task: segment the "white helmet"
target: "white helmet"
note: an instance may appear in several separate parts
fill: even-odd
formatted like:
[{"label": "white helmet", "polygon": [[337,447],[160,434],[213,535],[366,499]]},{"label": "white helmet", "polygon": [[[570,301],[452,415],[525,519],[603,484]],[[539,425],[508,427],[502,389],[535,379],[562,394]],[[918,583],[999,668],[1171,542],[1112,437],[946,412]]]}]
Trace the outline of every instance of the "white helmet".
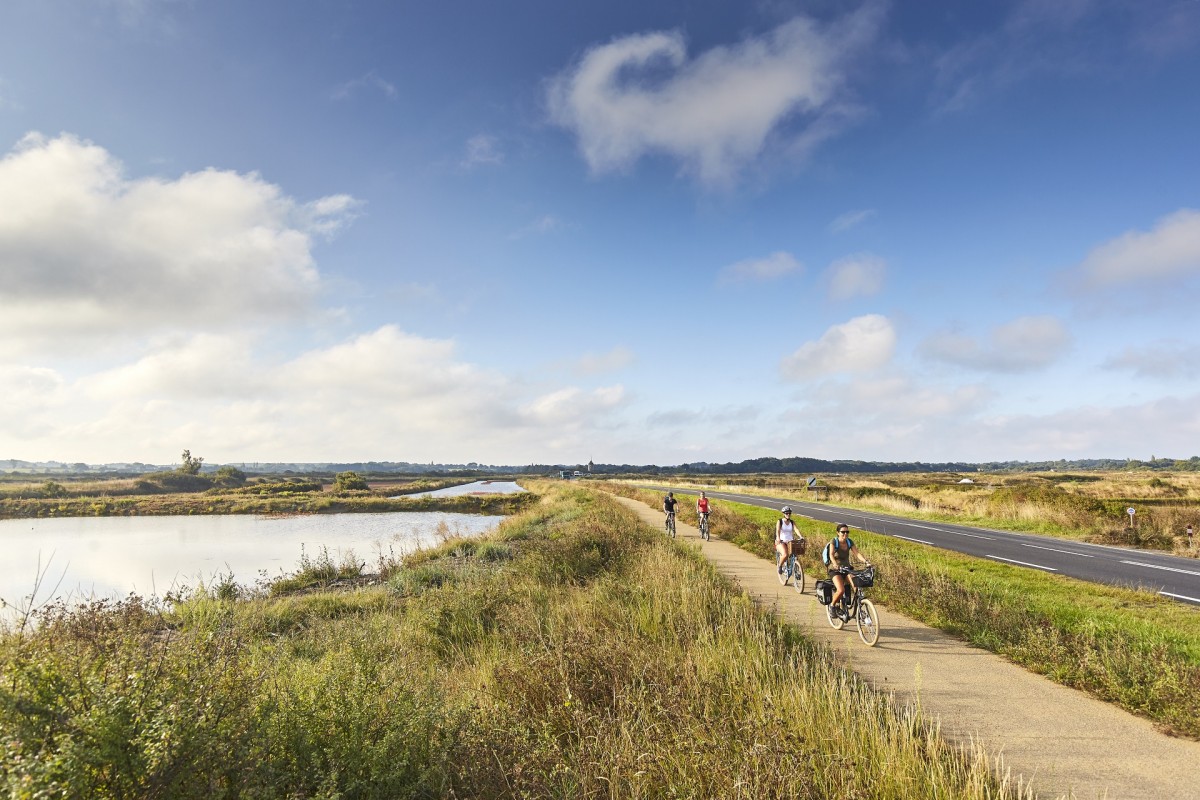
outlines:
[{"label": "white helmet", "polygon": [[781,513],[792,513],[792,508],[789,506],[785,506],[781,509]]}]

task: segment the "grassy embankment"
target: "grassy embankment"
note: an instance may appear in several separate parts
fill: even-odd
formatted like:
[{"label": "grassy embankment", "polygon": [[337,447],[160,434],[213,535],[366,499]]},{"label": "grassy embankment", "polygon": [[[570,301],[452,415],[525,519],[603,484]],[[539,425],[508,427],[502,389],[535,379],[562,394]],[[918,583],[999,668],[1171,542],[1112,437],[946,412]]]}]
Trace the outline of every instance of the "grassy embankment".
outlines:
[{"label": "grassy embankment", "polygon": [[[881,574],[871,592],[872,598],[923,622],[955,634],[1065,685],[1084,690],[1154,721],[1164,731],[1200,739],[1200,614],[1193,608],[1143,592],[1113,588],[974,558],[857,530],[851,535]],[[712,533],[764,558],[773,558],[775,511],[736,503],[714,503]],[[801,518],[796,521],[811,545],[804,559],[807,575],[824,577],[819,551],[833,537],[833,526]],[[660,494],[607,483],[605,488],[658,506]],[[685,501],[681,519],[694,525],[694,507]]]},{"label": "grassy embankment", "polygon": [[264,480],[233,487],[212,486],[211,482],[192,485],[193,476],[181,476],[177,473],[164,473],[139,479],[61,484],[47,482],[40,484],[11,484],[0,488],[0,518],[158,515],[315,513],[407,511],[439,511],[492,514],[511,514],[521,509],[529,500],[525,495],[465,495],[446,497],[390,497],[426,491],[464,483],[464,479],[430,480],[380,484],[365,490],[339,491],[315,479]]},{"label": "grassy embankment", "polygon": [[744,600],[700,557],[648,530],[605,495],[573,487],[544,486],[545,497],[484,540],[457,541],[407,558],[378,588],[224,601],[205,591],[168,609],[149,608],[135,600],[46,616],[37,631],[0,638],[0,780],[12,797],[591,797],[1006,798],[1020,795],[991,776],[986,755],[962,756],[912,713],[897,710],[840,670],[826,654]]},{"label": "grassy embankment", "polygon": [[[932,474],[909,473],[821,476],[819,483],[827,489],[820,493],[807,492],[803,476],[789,475],[727,476],[699,486],[729,491],[790,496],[800,500],[887,513],[914,518],[1037,533],[1086,541],[1169,551],[1181,556],[1200,557],[1200,539],[1193,540],[1191,548],[1183,531],[1191,523],[1200,535],[1200,472],[1123,472],[1092,473]],[[1126,509],[1135,507],[1135,526],[1130,527]],[[974,481],[970,484],[957,483],[964,476]]]}]

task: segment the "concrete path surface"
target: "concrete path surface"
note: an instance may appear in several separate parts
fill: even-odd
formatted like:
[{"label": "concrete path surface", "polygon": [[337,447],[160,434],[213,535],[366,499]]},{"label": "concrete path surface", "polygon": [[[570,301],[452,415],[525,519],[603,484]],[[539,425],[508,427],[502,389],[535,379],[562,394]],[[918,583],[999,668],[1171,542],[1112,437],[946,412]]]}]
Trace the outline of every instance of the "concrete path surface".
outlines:
[{"label": "concrete path surface", "polygon": [[[773,562],[759,558],[717,538],[704,542],[693,527],[679,523],[678,538],[699,547],[704,555],[762,606],[775,609],[788,622],[802,627],[816,640],[828,643],[845,656],[847,666],[879,690],[893,693],[900,702],[917,702],[928,719],[939,721],[944,738],[965,746],[978,742],[991,757],[1002,756],[1004,768],[1043,798],[1070,798],[1074,800],[1148,798],[1159,800],[1200,800],[1200,743],[1160,734],[1151,723],[1083,693],[1034,674],[999,657],[876,604],[882,633],[874,649],[862,644],[853,621],[840,631],[833,630],[814,594],[812,574],[803,595],[779,584]],[[662,531],[663,512],[625,498],[617,498],[648,524]]]}]

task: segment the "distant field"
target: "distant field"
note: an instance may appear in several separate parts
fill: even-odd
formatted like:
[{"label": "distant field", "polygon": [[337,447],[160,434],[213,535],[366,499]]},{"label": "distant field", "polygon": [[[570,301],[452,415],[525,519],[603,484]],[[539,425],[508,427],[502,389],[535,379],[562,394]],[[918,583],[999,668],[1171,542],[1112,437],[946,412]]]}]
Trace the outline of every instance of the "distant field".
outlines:
[{"label": "distant field", "polygon": [[[687,476],[686,481],[672,479],[674,484],[753,494],[781,496],[799,500],[895,514],[901,516],[1038,533],[1086,541],[1162,550],[1193,557],[1200,555],[1200,538],[1189,550],[1185,529],[1191,523],[1200,537],[1200,472],[1141,471],[1137,472],[949,473],[913,473],[816,475],[819,493],[807,490],[808,475],[761,475]],[[1134,506],[1136,526],[1130,527],[1126,509]]]}]

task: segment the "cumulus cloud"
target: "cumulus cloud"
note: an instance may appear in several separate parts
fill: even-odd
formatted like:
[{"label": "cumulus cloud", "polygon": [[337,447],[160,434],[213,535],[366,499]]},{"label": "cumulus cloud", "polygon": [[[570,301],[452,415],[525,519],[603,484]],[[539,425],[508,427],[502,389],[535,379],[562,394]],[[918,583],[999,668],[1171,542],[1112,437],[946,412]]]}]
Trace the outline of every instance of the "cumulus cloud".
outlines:
[{"label": "cumulus cloud", "polygon": [[51,369],[0,365],[0,396],[4,396],[6,413],[0,421],[0,451],[23,457],[92,461],[145,460],[166,463],[184,446],[215,461],[262,460],[493,460],[514,464],[567,457],[619,426],[619,414],[626,404],[626,390],[620,385],[590,388],[533,384],[462,359],[453,340],[421,337],[389,325],[293,356],[281,355],[241,336],[204,334],[152,343],[140,357],[72,380]]},{"label": "cumulus cloud", "polygon": [[320,285],[311,251],[314,235],[332,236],[353,211],[356,201],[342,194],[304,205],[255,175],[208,169],[171,180],[126,178],[121,164],[102,147],[66,134],[53,139],[30,133],[0,161],[0,266],[4,278],[0,294],[0,331],[8,350],[21,345],[36,346],[58,337],[104,337],[157,327],[216,327],[307,312]]},{"label": "cumulus cloud", "polygon": [[982,371],[1009,373],[1026,372],[1044,368],[1064,354],[1070,343],[1070,337],[1061,323],[1052,316],[1029,316],[1019,318],[993,329],[985,341],[958,332],[948,331],[935,334],[924,341],[919,349],[926,358]]},{"label": "cumulus cloud", "polygon": [[864,209],[844,213],[833,220],[830,224],[830,231],[836,234],[845,232],[855,227],[875,215],[875,209]]},{"label": "cumulus cloud", "polygon": [[1130,231],[1093,249],[1077,268],[1076,273],[1084,289],[1101,289],[1151,280],[1166,281],[1200,274],[1200,210],[1182,209],[1159,220],[1150,232]]},{"label": "cumulus cloud", "polygon": [[895,350],[896,334],[890,321],[881,315],[864,315],[829,328],[819,340],[807,343],[782,361],[781,369],[785,377],[796,380],[808,379],[841,372],[863,372],[878,369],[889,362]]},{"label": "cumulus cloud", "polygon": [[764,258],[744,260],[727,266],[721,270],[719,280],[723,283],[757,282],[774,280],[795,273],[802,273],[803,265],[787,252],[779,251]]},{"label": "cumulus cloud", "polygon": [[1139,377],[1158,379],[1200,379],[1200,345],[1173,340],[1159,342],[1141,347],[1131,347],[1106,359],[1102,366],[1107,369],[1130,372]]},{"label": "cumulus cloud", "polygon": [[834,262],[826,270],[826,278],[830,298],[834,300],[844,300],[859,296],[870,296],[878,293],[883,287],[886,270],[886,261],[868,252],[847,257]]},{"label": "cumulus cloud", "polygon": [[614,409],[621,404],[625,397],[625,391],[621,385],[609,386],[588,391],[575,387],[568,387],[545,394],[537,398],[522,409],[524,417],[537,424],[549,424],[559,427],[564,426],[577,427],[589,421],[594,415]]},{"label": "cumulus cloud", "polygon": [[655,32],[627,36],[588,50],[579,61],[552,80],[547,94],[551,120],[574,133],[586,162],[595,173],[626,169],[648,153],[665,154],[680,161],[685,171],[707,184],[728,183],[744,165],[756,158],[788,121],[803,118],[806,128],[793,134],[795,141],[820,139],[834,132],[832,122],[846,113],[843,91],[845,63],[874,37],[878,24],[877,8],[871,6],[824,30],[808,18],[798,17],[764,34],[690,57],[680,32]]}]

